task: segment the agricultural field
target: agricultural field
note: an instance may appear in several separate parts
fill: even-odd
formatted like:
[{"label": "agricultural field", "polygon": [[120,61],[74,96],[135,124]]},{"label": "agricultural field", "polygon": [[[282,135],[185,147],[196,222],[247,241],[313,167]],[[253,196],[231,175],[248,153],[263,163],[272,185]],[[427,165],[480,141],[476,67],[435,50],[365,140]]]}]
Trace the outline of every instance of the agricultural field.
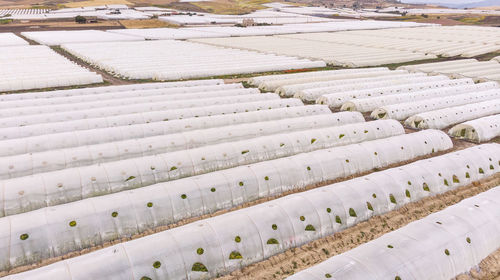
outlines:
[{"label": "agricultural field", "polygon": [[[430,280],[453,279],[488,280],[500,278],[500,31],[495,27],[483,27],[467,19],[466,25],[446,26],[402,20],[361,20],[320,17],[309,13],[317,8],[298,6],[303,14],[266,9],[243,16],[236,13],[268,6],[292,8],[285,3],[247,2],[204,2],[184,3],[220,14],[166,15],[163,7],[145,7],[137,10],[116,6],[115,14],[106,14],[106,8],[85,8],[91,13],[104,13],[118,28],[91,28],[44,30],[28,27],[0,33],[0,280],[49,279],[65,280],[262,279],[319,279]],[[88,0],[70,5],[133,5],[140,0]],[[241,27],[250,18],[255,18],[255,26]],[[377,5],[378,1],[360,1],[364,5]],[[117,19],[119,9],[127,19]]]}]

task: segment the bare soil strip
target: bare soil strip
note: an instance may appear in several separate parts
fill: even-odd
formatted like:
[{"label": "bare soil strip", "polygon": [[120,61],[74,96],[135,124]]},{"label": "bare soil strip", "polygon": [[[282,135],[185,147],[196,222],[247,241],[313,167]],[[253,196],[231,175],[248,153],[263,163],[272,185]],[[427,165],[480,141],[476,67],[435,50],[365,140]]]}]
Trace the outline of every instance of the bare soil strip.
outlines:
[{"label": "bare soil strip", "polygon": [[477,268],[472,269],[467,273],[461,274],[456,277],[455,280],[500,280],[500,248],[482,261]]},{"label": "bare soil strip", "polygon": [[[319,263],[335,255],[343,253],[365,243],[370,241],[419,219],[457,203],[464,199],[488,190],[500,184],[500,172],[481,181],[435,196],[426,198],[406,205],[399,209],[381,216],[376,216],[351,228],[327,237],[310,242],[300,247],[290,249],[283,253],[274,256],[264,261],[256,263],[217,279],[222,280],[236,279],[241,280],[262,279],[283,279],[299,271]],[[479,278],[459,278],[460,280],[473,279],[496,279],[500,274],[500,250],[481,263],[482,273],[473,273]]]}]

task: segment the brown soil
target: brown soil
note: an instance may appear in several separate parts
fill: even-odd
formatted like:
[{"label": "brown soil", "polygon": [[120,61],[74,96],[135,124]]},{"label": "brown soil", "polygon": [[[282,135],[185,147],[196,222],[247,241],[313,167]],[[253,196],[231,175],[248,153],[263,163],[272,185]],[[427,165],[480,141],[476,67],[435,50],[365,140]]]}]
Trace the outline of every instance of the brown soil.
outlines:
[{"label": "brown soil", "polygon": [[[455,204],[466,198],[473,196],[497,186],[500,184],[500,172],[479,182],[450,191],[443,194],[423,199],[381,216],[377,216],[346,230],[327,237],[316,240],[297,248],[290,249],[283,253],[274,256],[264,261],[253,264],[240,270],[235,271],[228,275],[218,278],[222,280],[236,279],[240,280],[261,279],[283,279],[297,272],[319,263],[331,257],[345,252],[417,220]],[[471,278],[475,279],[495,279],[488,276],[498,276],[500,272],[498,262],[500,258],[500,252],[484,261],[485,278]]]},{"label": "brown soil", "polygon": [[473,268],[467,273],[461,274],[456,277],[455,280],[500,280],[500,248],[486,258],[479,264],[478,268]]}]

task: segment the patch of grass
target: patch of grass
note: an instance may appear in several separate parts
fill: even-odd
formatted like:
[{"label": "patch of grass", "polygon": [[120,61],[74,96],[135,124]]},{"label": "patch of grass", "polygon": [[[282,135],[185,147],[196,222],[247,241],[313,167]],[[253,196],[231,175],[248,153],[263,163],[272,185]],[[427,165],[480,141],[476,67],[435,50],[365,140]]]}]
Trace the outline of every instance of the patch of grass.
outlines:
[{"label": "patch of grass", "polygon": [[146,19],[144,20],[120,20],[119,23],[123,26],[128,29],[132,29],[157,28],[176,28],[180,27],[177,25],[158,20],[159,19]]}]

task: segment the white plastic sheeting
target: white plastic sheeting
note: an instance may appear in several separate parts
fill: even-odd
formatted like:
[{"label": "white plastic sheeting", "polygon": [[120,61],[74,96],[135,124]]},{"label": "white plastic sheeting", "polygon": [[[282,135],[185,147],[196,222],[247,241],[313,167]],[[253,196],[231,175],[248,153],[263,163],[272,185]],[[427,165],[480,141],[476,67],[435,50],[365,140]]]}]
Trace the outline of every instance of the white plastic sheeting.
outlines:
[{"label": "white plastic sheeting", "polygon": [[[234,142],[224,143],[192,149],[135,158],[49,172],[41,173],[46,166],[60,166],[64,167],[66,159],[60,156],[40,159],[42,168],[36,169],[26,166],[17,166],[14,162],[2,167],[4,174],[14,174],[19,170],[28,170],[35,175],[0,181],[0,189],[5,201],[6,214],[12,214],[29,211],[43,207],[65,203],[89,197],[102,195],[178,179],[257,162],[279,158],[330,147],[339,146],[403,134],[404,130],[401,124],[393,120],[387,120],[382,122],[374,122],[358,123],[341,126],[302,131],[283,134],[277,134]],[[443,138],[448,138],[445,133]]]},{"label": "white plastic sheeting", "polygon": [[[114,86],[96,87],[85,88],[77,89],[61,90],[41,92],[33,92],[18,94],[0,95],[0,104],[7,104],[9,109],[10,105],[15,103],[6,103],[6,101],[18,101],[18,104],[32,104],[30,103],[24,103],[25,100],[34,99],[51,99],[63,97],[69,97],[89,95],[98,95],[106,93],[112,93],[130,91],[136,91],[138,94],[144,90],[159,89],[176,88],[200,86],[212,86],[224,84],[224,81],[220,79],[207,79],[205,80],[198,80],[174,82],[158,83],[144,83],[125,85]],[[12,105],[12,107],[19,107],[19,105]],[[31,103],[36,101],[27,101]]]},{"label": "white plastic sheeting", "polygon": [[[341,110],[365,112],[370,112],[378,108],[383,106],[424,100],[434,98],[457,95],[469,92],[474,92],[497,88],[499,87],[497,83],[493,82],[486,82],[484,83],[452,86],[435,89],[427,89],[406,93],[402,93],[391,95],[385,95],[377,97],[370,97],[368,98],[355,96],[356,99],[352,99],[342,104]],[[383,88],[379,89],[383,91]]]},{"label": "white plastic sheeting", "polygon": [[460,106],[453,107],[417,114],[410,117],[405,121],[405,125],[410,127],[423,129],[424,128],[434,128],[441,129],[466,121],[500,113],[500,99],[497,99]]},{"label": "white plastic sheeting", "polygon": [[[184,150],[226,142],[248,139],[268,135],[321,128],[323,127],[327,131],[333,126],[365,121],[360,112],[352,115],[332,114],[298,118],[251,123],[191,131],[173,134],[162,135],[143,138],[136,138],[91,145],[80,146],[77,139],[59,139],[55,138],[53,143],[46,145],[42,142],[34,144],[35,149],[47,148],[39,152],[31,150],[27,153],[26,147],[13,146],[11,150],[15,155],[0,158],[0,164],[8,164],[10,169],[0,170],[0,178],[10,178],[30,175],[37,172],[45,172],[75,167],[126,159],[130,158]],[[58,146],[72,145],[77,146],[64,149]],[[50,158],[59,159],[54,161],[46,159]],[[114,140],[111,135],[107,138]],[[102,140],[106,136],[100,136]],[[337,119],[346,120],[341,122]]]},{"label": "white plastic sheeting", "polygon": [[[166,88],[131,90],[91,94],[93,95],[83,95],[56,97],[49,98],[25,99],[0,102],[0,110],[34,106],[69,105],[78,103],[87,103],[87,107],[93,108],[89,102],[123,102],[121,103],[106,103],[109,104],[127,104],[126,102],[132,100],[131,98],[135,98],[142,97],[139,99],[133,99],[137,101],[131,103],[143,103],[145,101],[150,102],[157,99],[146,99],[146,97],[155,98],[161,98],[158,96],[163,96],[168,100],[192,99],[213,97],[226,95],[229,96],[233,93],[238,94],[243,94],[250,91],[239,91],[244,87],[240,84],[222,84],[220,85],[193,86]],[[61,107],[53,107],[57,109]],[[77,106],[83,106],[79,104]]]},{"label": "white plastic sheeting", "polygon": [[46,45],[52,46],[70,43],[106,42],[133,41],[143,40],[144,39],[133,36],[129,36],[125,34],[119,34],[107,32],[96,30],[62,30],[58,31],[46,31],[24,32],[20,33],[27,38],[37,42],[41,44]]},{"label": "white plastic sheeting", "polygon": [[[313,113],[317,110],[324,114],[326,108],[318,109],[319,107],[302,108],[304,104],[298,99],[276,99],[270,100],[222,105],[217,105],[162,111],[143,112],[139,113],[127,114],[101,118],[93,118],[74,120],[59,119],[48,114],[44,115],[46,118],[42,120],[37,115],[33,118],[26,118],[25,123],[20,126],[14,127],[9,127],[0,129],[0,139],[11,139],[63,132],[77,131],[104,128],[108,128],[158,122],[170,122],[166,126],[174,132],[180,131],[184,129],[210,127],[226,125],[231,124],[231,121],[236,120],[243,122],[240,117],[245,117],[250,116],[249,121],[258,120],[260,119],[252,114],[239,115],[242,113],[256,113],[256,111],[265,111],[280,108],[293,108],[290,112],[299,116]],[[278,116],[290,116],[286,111],[279,111],[276,116],[274,113],[269,113],[270,119],[274,119]],[[207,116],[212,118],[202,118]],[[195,118],[200,118],[199,122]],[[136,132],[141,133],[140,129]]]},{"label": "white plastic sheeting", "polygon": [[5,33],[0,33],[0,47],[10,46],[29,45],[29,43],[23,39],[15,35],[14,33],[7,32]]},{"label": "white plastic sheeting", "polygon": [[0,54],[0,84],[0,92],[7,91],[15,91],[42,88],[72,86],[99,83],[103,82],[102,76],[81,67],[62,56],[45,46],[29,46],[16,46],[2,47]]},{"label": "white plastic sheeting", "polygon": [[[156,40],[175,39],[179,40],[195,38],[225,37],[230,35],[225,34],[217,33],[206,31],[194,30],[190,28],[148,28],[146,29],[120,29],[108,30],[109,33],[123,34],[124,35],[131,36],[145,40]],[[232,28],[238,29],[238,27],[227,27]],[[245,28],[239,28],[242,29],[247,29]]]},{"label": "white plastic sheeting", "polygon": [[[286,76],[278,79],[266,79],[259,83],[259,89],[267,91],[275,91],[281,95],[287,97],[293,96],[292,89],[289,87],[300,87],[300,85],[305,83],[309,84],[314,82],[319,83],[323,82],[326,83],[334,83],[346,79],[366,78],[407,74],[407,71],[403,70],[399,71],[390,71],[386,68],[378,67],[376,68],[352,69],[348,69],[314,72],[305,73],[302,75],[298,75],[295,77],[289,76],[291,77]],[[423,76],[418,74],[416,76]],[[311,73],[317,73],[314,75]]]},{"label": "white plastic sheeting", "polygon": [[494,100],[500,97],[500,89],[489,89],[491,90],[476,91],[450,96],[432,98],[415,102],[408,102],[384,106],[377,108],[370,114],[373,119],[385,119],[390,118],[392,119],[403,120],[413,115],[425,112],[469,104],[477,103],[489,100]]},{"label": "white plastic sheeting", "polygon": [[325,42],[307,39],[307,35],[314,35],[314,33],[304,34],[304,38],[291,38],[283,37],[289,35],[267,36],[233,37],[225,38],[214,38],[192,39],[189,41],[203,43],[216,46],[236,48],[255,51],[268,54],[284,55],[324,61],[329,64],[338,66],[355,67],[373,66],[436,58],[435,55],[402,50],[390,49],[382,47],[371,47],[355,45],[349,45],[342,42]]},{"label": "white plastic sheeting", "polygon": [[[130,191],[88,199],[63,205],[46,208],[0,219],[0,223],[7,223],[15,230],[6,232],[4,237],[15,242],[0,244],[1,251],[13,252],[4,259],[0,258],[0,262],[12,267],[86,248],[149,230],[184,219],[214,212],[260,198],[271,196],[310,185],[378,168],[451,147],[451,141],[443,132],[426,131],[410,135],[404,135],[298,155],[290,157],[168,182]],[[247,212],[265,216],[265,209],[270,209],[270,215],[261,222],[276,224],[281,233],[277,241],[299,239],[295,246],[319,235],[325,235],[352,225],[354,219],[346,218],[347,208],[343,209],[339,202],[353,205],[358,196],[346,195],[346,191],[355,192],[361,185],[345,183],[350,187],[334,196],[322,194],[326,191],[310,191],[302,194],[290,196],[234,213],[246,218]],[[268,207],[276,202],[282,206],[295,208],[293,218],[303,210],[307,221],[318,230],[304,236],[303,228],[295,234],[286,226],[288,219]],[[284,247],[266,245],[270,233],[267,226],[259,228],[266,238],[252,245],[246,242],[259,236],[255,231],[249,232],[251,239],[242,231],[241,245],[253,252],[259,248],[261,243],[266,247],[266,258]],[[396,186],[402,180],[413,180],[407,173],[392,169],[392,172],[386,171],[379,173],[400,175],[393,177],[385,175],[367,177],[381,180],[375,181]],[[377,190],[379,195],[377,211],[390,202]],[[263,256],[250,254],[242,254],[246,264]],[[300,203],[304,206],[315,205],[301,210],[292,204],[310,200],[311,204]],[[433,178],[434,170],[423,169],[420,173]],[[437,180],[429,182],[434,193],[441,182]],[[477,155],[475,159],[481,159],[474,164],[488,163],[487,159]],[[336,214],[343,220],[342,225],[334,223]],[[18,241],[21,234],[27,234],[29,239]],[[326,200],[339,201],[327,206]],[[333,213],[325,212],[326,207],[332,207]],[[412,152],[401,153],[402,146]],[[295,229],[303,226],[292,221]],[[34,218],[41,222],[27,222]],[[362,180],[351,180],[360,183],[367,182]],[[479,177],[472,171],[474,180]],[[57,240],[49,238],[58,235]],[[387,205],[391,210],[396,206]],[[320,209],[317,214],[309,215]],[[408,201],[399,201],[400,205]],[[333,186],[327,188],[338,189]]]},{"label": "white plastic sheeting", "polygon": [[457,275],[468,272],[500,247],[500,236],[496,233],[500,231],[498,220],[500,216],[500,186],[464,200],[441,211],[437,212],[344,253],[336,256],[287,278],[291,280],[310,280],[330,278],[335,279],[443,279],[454,279]]},{"label": "white plastic sheeting", "polygon": [[367,98],[373,96],[392,95],[407,92],[411,92],[428,89],[445,88],[450,86],[465,85],[473,84],[473,81],[469,79],[450,80],[444,76],[435,76],[411,77],[406,78],[404,77],[392,80],[335,87],[323,87],[303,90],[294,96],[306,100],[315,101],[319,104],[325,104],[332,108],[340,107],[343,103],[355,98]]},{"label": "white plastic sheeting", "polygon": [[0,118],[0,128],[13,127],[41,123],[58,122],[92,118],[96,118],[146,112],[155,111],[171,111],[194,108],[198,107],[202,110],[206,109],[206,106],[215,105],[236,104],[241,102],[266,101],[279,100],[279,96],[271,93],[265,94],[253,94],[225,97],[206,98],[193,100],[165,101],[161,102],[137,104],[82,110],[40,114],[27,115],[16,117]]},{"label": "white plastic sheeting", "polygon": [[[474,59],[467,59],[465,60],[459,60],[448,62],[439,62],[427,64],[404,66],[397,68],[400,69],[404,69],[412,71],[418,71],[437,74],[444,74],[454,78],[467,77],[472,78],[476,81],[500,81],[500,65],[496,60],[488,61],[478,61]],[[499,49],[499,45],[494,45],[494,50],[488,51],[492,52]]]},{"label": "white plastic sheeting", "polygon": [[[432,180],[428,184],[434,188],[443,187],[443,181],[435,178],[434,171],[415,166],[408,165],[405,173],[397,169],[374,173],[370,178],[376,185],[363,180],[353,180],[292,195],[179,227],[127,242],[26,273],[10,276],[10,280],[19,279],[33,275],[58,277],[56,279],[82,279],[88,277],[99,279],[140,279],[144,277],[151,278],[188,279],[208,279],[240,268],[282,252],[288,249],[337,232],[369,218],[370,216],[383,213],[408,203],[410,199],[391,202],[390,193],[398,197],[406,195],[395,192],[405,187],[407,180],[424,181],[412,175],[416,171]],[[414,194],[421,193],[425,196],[430,195],[415,183]],[[371,154],[385,150],[369,145],[367,152]],[[432,137],[414,137],[414,145],[422,145],[421,141]],[[366,200],[375,205],[374,211],[366,209]],[[137,203],[137,208],[145,208],[148,199]],[[339,153],[340,158],[352,158],[352,154]],[[230,190],[239,193],[239,186],[229,186]],[[153,210],[156,200],[150,209],[143,212],[168,210],[161,209]],[[449,158],[457,159],[461,156],[448,156],[448,164],[453,165]],[[484,162],[484,153],[474,156]],[[353,217],[352,213],[356,208],[358,214]],[[474,174],[474,179],[485,176]],[[371,196],[374,192],[378,194],[375,199]],[[439,138],[445,134],[436,132]],[[122,216],[116,211],[116,219]],[[448,171],[440,165],[440,170]],[[85,263],[86,269],[80,270]],[[473,180],[464,178],[465,182]],[[336,166],[329,170],[335,170]]]},{"label": "white plastic sheeting", "polygon": [[[326,106],[303,106],[287,108],[208,117],[189,118],[182,120],[174,120],[166,122],[158,122],[107,128],[90,129],[81,131],[74,131],[19,138],[14,137],[24,135],[9,135],[11,140],[0,141],[0,156],[5,156],[73,147],[144,138],[196,130],[245,124],[249,125],[270,123],[270,127],[279,127],[278,123],[285,124],[291,129],[297,129],[297,127],[313,127],[328,120],[331,126],[365,121],[361,114],[345,114],[345,112],[333,114]],[[248,133],[262,133],[263,131],[253,131]],[[206,139],[198,139],[198,141]]]},{"label": "white plastic sheeting", "polygon": [[[296,83],[300,81],[289,81],[286,85],[279,87],[275,92],[279,94],[284,97],[292,97],[298,93],[302,90],[323,87],[330,87],[351,84],[361,83],[380,82],[390,80],[394,80],[400,78],[411,79],[409,78],[423,77],[426,75],[422,73],[416,73],[408,74],[406,71],[396,70],[392,71],[373,73],[370,77],[358,78],[348,77],[350,76],[341,77],[341,79],[331,79],[323,81],[314,82],[309,79],[303,83]],[[358,75],[361,76],[369,76],[367,75]]]},{"label": "white plastic sheeting", "polygon": [[457,138],[465,139],[476,142],[482,142],[490,140],[496,137],[500,136],[500,114],[496,115],[480,118],[462,123],[455,126],[450,129],[448,133],[450,135]]},{"label": "white plastic sheeting", "polygon": [[[17,108],[0,109],[0,118],[4,118],[52,113],[53,114],[61,112],[71,112],[104,108],[112,110],[117,107],[134,105],[136,106],[154,104],[170,103],[174,106],[157,107],[153,107],[152,110],[167,110],[175,108],[198,107],[201,105],[210,105],[215,104],[210,99],[220,98],[220,100],[235,99],[242,97],[241,102],[254,100],[245,98],[248,95],[261,93],[258,89],[248,88],[239,88],[217,89],[212,90],[208,89],[196,92],[193,88],[193,93],[167,94],[135,97],[137,96],[126,97],[126,96],[110,99],[63,104],[45,105],[30,106]],[[227,104],[226,100],[218,104]]]},{"label": "white plastic sheeting", "polygon": [[440,55],[444,57],[453,57],[458,56],[471,57],[499,50],[497,34],[490,34],[483,32],[478,28],[476,32],[469,32],[462,30],[448,30],[440,26],[431,26],[428,27],[396,28],[388,30],[368,30],[350,31],[330,33],[317,33],[301,34],[281,35],[287,38],[332,43],[338,43],[346,46],[380,48],[387,50],[400,51],[407,51],[422,54]]},{"label": "white plastic sheeting", "polygon": [[[260,87],[264,83],[276,81],[280,81],[292,79],[296,79],[318,77],[323,75],[340,74],[351,74],[368,72],[375,71],[380,71],[387,72],[390,70],[385,67],[376,67],[372,68],[350,69],[331,70],[308,72],[288,74],[270,75],[257,76],[252,78],[248,79],[248,84]],[[273,88],[261,88],[267,90],[272,91],[276,90],[277,87]],[[399,72],[405,73],[406,69]]]},{"label": "white plastic sheeting", "polygon": [[314,61],[292,57],[262,54],[255,52],[211,46],[183,41],[169,40],[161,40],[159,41],[121,42],[107,43],[77,44],[66,44],[61,47],[79,58],[106,71],[125,78],[138,79],[173,80],[238,74],[295,69],[322,67],[326,64],[321,61]]}]

